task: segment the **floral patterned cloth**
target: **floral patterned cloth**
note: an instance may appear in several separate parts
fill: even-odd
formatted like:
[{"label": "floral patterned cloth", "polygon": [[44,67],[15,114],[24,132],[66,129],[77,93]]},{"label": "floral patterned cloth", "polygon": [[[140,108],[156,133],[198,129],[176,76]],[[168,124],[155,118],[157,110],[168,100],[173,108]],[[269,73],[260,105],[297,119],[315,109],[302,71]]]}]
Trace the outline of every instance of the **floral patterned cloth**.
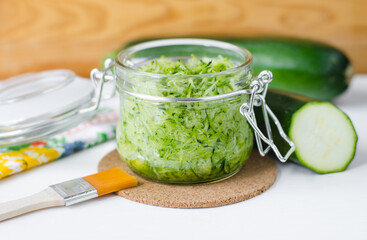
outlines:
[{"label": "floral patterned cloth", "polygon": [[74,152],[89,148],[114,138],[116,129],[117,115],[113,109],[105,109],[86,122],[61,134],[42,140],[17,146],[7,147],[0,147],[0,179],[5,177],[25,170],[66,156]]}]

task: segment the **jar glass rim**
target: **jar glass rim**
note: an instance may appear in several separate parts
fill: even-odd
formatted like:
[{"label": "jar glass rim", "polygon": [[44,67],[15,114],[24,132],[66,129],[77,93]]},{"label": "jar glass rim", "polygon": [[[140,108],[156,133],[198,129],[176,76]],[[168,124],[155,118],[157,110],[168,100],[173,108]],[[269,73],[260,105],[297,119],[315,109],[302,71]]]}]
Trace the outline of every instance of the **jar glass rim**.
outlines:
[{"label": "jar glass rim", "polygon": [[164,46],[185,45],[201,45],[205,47],[216,47],[231,50],[242,55],[246,60],[233,68],[220,72],[202,74],[192,75],[180,75],[180,77],[210,77],[224,74],[228,74],[239,70],[244,69],[252,62],[253,58],[251,52],[246,49],[242,47],[237,46],[233,44],[221,41],[208,39],[194,38],[172,38],[170,39],[166,39],[149,41],[137,44],[120,51],[116,57],[115,62],[120,66],[126,70],[146,76],[150,76],[155,78],[168,77],[173,77],[169,74],[164,74],[144,72],[126,65],[123,60],[130,55],[139,51],[144,50],[151,48]]}]

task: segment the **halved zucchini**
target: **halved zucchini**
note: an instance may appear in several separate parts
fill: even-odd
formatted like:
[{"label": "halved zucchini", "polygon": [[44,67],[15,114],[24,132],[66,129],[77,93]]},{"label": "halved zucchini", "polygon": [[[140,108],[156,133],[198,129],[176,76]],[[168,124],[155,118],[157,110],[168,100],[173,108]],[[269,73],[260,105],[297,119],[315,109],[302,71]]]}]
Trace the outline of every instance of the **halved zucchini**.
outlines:
[{"label": "halved zucchini", "polygon": [[[290,138],[295,144],[296,148],[295,152],[289,159],[296,162],[318,173],[326,173],[339,172],[345,170],[354,157],[358,138],[356,132],[352,123],[348,116],[334,105],[328,102],[312,101],[301,96],[294,95],[291,97],[280,92],[268,92],[266,99],[268,105],[279,119],[283,128]],[[277,133],[274,126],[272,126],[275,144],[278,145],[281,151],[285,152],[289,146],[281,138]],[[258,107],[255,113],[261,115],[261,111]],[[264,129],[263,123],[259,118],[261,128]]]}]

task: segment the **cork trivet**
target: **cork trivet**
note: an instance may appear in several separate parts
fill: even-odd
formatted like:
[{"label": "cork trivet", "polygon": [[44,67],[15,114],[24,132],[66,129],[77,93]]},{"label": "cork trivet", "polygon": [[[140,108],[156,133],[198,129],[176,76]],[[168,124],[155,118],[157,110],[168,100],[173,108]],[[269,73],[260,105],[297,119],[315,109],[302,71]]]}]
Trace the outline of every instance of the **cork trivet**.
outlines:
[{"label": "cork trivet", "polygon": [[268,156],[262,157],[254,150],[251,156],[239,172],[235,175],[226,180],[211,184],[193,185],[189,186],[183,185],[171,185],[161,184],[149,181],[142,178],[133,173],[120,157],[116,149],[105,156],[100,162],[98,166],[98,171],[103,171],[115,167],[119,167],[131,175],[135,176],[138,180],[139,186],[132,188],[122,190],[116,193],[127,199],[138,202],[158,206],[178,208],[200,208],[213,207],[231,204],[246,200],[262,193],[268,189],[275,181],[277,174],[276,166],[274,160]]}]

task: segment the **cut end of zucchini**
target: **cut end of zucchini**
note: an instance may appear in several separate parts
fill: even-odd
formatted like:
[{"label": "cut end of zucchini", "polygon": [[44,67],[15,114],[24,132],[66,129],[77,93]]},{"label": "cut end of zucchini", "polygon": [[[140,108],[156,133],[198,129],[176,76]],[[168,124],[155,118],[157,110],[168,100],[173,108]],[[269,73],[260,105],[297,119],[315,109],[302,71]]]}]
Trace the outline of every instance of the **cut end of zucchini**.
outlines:
[{"label": "cut end of zucchini", "polygon": [[354,69],[352,65],[350,64],[349,64],[346,69],[345,72],[345,76],[346,84],[348,84],[349,85],[354,75]]},{"label": "cut end of zucchini", "polygon": [[293,116],[289,134],[296,146],[296,155],[301,164],[313,170],[318,173],[326,173],[339,172],[345,170],[355,155],[355,151],[357,140],[357,136],[352,123],[346,114],[330,103],[324,102],[310,102],[301,107]]}]

